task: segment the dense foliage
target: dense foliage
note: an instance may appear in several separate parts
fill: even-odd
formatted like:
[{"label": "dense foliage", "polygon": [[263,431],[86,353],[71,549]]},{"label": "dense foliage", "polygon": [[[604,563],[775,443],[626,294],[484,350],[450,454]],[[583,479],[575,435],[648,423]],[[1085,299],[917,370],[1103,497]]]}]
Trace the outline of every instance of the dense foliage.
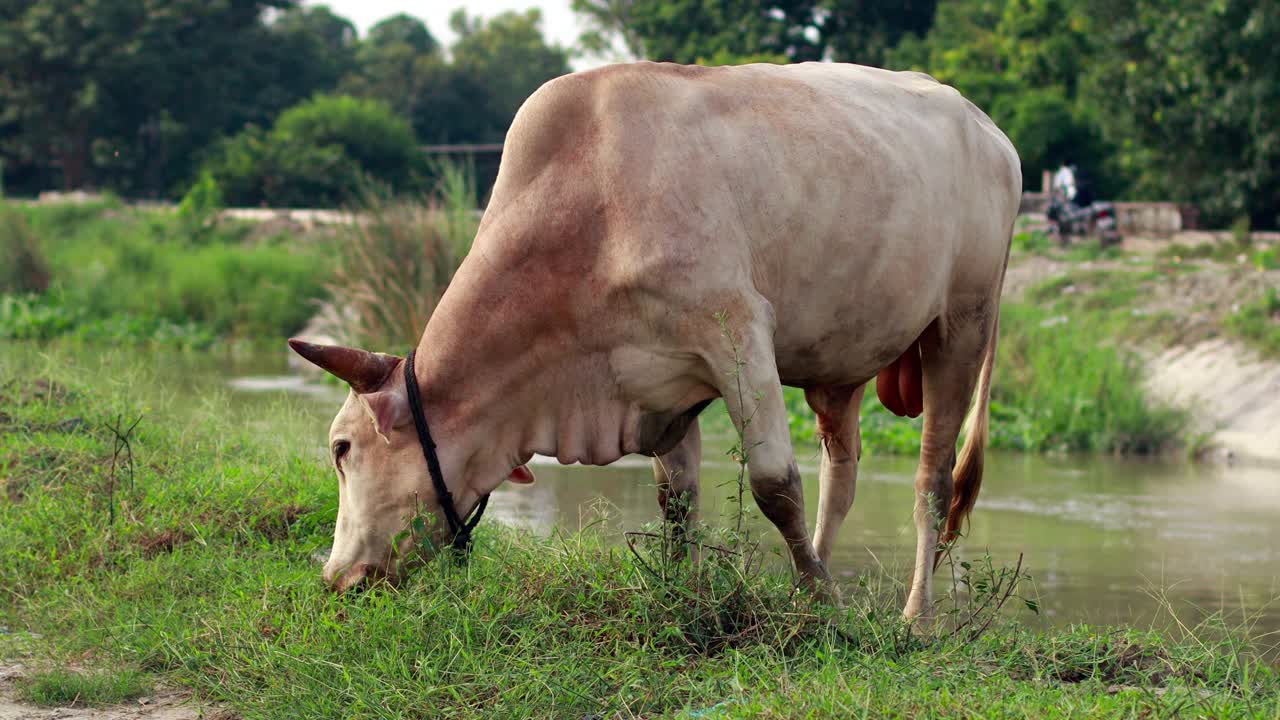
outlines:
[{"label": "dense foliage", "polygon": [[[456,13],[453,28],[459,38],[447,54],[422,22],[403,14],[387,18],[360,39],[351,23],[323,6],[301,5],[293,0],[228,0],[224,2],[133,0],[42,0],[38,2],[0,2],[0,166],[6,191],[22,195],[57,187],[109,189],[129,197],[181,198],[207,161],[220,169],[228,202],[276,200],[267,186],[279,175],[289,182],[277,192],[308,205],[333,203],[355,173],[384,177],[386,157],[380,150],[373,167],[355,150],[382,144],[500,142],[519,102],[546,80],[569,71],[566,51],[543,41],[538,10],[498,15],[486,21]],[[282,147],[279,134],[291,134],[281,113],[318,94],[348,95],[385,104],[410,131],[408,135],[354,102],[333,100],[313,110],[309,125]],[[317,128],[319,114],[337,112],[344,130]],[[402,159],[393,159],[392,183],[408,172]]]},{"label": "dense foliage", "polygon": [[231,204],[285,207],[337,205],[354,196],[366,181],[375,181],[400,190],[408,189],[414,179],[414,167],[422,163],[410,125],[382,102],[343,96],[318,96],[281,114],[269,132],[252,125],[222,145],[205,167]]},{"label": "dense foliage", "polygon": [[[894,3],[834,0],[572,0],[585,28],[579,49],[593,58],[622,56],[711,64],[829,60],[922,70],[958,88],[993,117],[1020,149],[1028,188],[1038,187],[1042,171],[1070,161],[1091,174],[1104,197],[1172,200],[1200,206],[1206,224],[1222,226],[1246,217],[1255,229],[1280,225],[1280,43],[1280,5],[1239,0],[912,0]],[[519,104],[543,81],[569,71],[569,51],[544,41],[539,10],[507,12],[485,20],[458,9],[449,23],[455,40],[446,49],[422,22],[404,13],[385,19],[360,38],[351,23],[326,8],[286,0],[229,0],[225,2],[44,0],[0,3],[0,162],[9,192],[28,193],[56,186],[106,188],[127,196],[180,198],[212,154],[276,155],[285,176],[302,178],[286,194],[328,204],[353,172],[379,176],[379,170],[334,158],[333,142],[274,151],[268,129],[282,112],[320,93],[380,101],[412,128],[413,142],[428,144],[500,142]],[[340,168],[333,183],[317,188],[305,179],[331,165]],[[274,198],[237,187],[224,188],[229,202]]]}]

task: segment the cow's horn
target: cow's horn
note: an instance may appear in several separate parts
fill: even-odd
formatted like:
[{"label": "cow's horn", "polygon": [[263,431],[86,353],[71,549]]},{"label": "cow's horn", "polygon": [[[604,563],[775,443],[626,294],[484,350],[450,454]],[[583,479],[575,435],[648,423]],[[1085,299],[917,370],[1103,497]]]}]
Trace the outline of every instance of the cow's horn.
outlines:
[{"label": "cow's horn", "polygon": [[288,341],[291,348],[305,359],[348,383],[358,393],[366,393],[375,391],[383,385],[397,364],[397,358],[389,355],[340,346],[314,344],[295,338]]}]

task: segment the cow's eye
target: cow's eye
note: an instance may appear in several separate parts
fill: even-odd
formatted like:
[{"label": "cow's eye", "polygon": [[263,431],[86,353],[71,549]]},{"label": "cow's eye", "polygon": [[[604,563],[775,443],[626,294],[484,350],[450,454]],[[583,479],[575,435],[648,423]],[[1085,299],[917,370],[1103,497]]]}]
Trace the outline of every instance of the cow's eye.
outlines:
[{"label": "cow's eye", "polygon": [[351,445],[350,441],[340,440],[333,444],[333,455],[335,464],[339,464],[345,455],[349,452]]}]

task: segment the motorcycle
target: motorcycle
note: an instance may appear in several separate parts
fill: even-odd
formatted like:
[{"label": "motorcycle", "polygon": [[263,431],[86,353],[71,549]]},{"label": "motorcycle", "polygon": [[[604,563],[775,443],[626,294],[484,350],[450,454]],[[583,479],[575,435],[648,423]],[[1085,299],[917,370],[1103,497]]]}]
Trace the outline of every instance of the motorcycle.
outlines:
[{"label": "motorcycle", "polygon": [[1051,224],[1052,229],[1062,245],[1068,244],[1072,236],[1097,237],[1102,247],[1120,244],[1121,238],[1118,230],[1114,206],[1110,202],[1093,200],[1092,193],[1074,166],[1062,166],[1054,176],[1046,215]]}]

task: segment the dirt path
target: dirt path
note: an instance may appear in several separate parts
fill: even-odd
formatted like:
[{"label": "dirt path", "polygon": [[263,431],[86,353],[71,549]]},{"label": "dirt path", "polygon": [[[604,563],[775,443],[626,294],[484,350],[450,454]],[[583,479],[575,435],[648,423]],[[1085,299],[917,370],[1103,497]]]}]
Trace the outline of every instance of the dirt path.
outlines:
[{"label": "dirt path", "polygon": [[16,697],[16,683],[26,674],[26,668],[20,664],[0,664],[0,720],[212,720],[230,717],[192,704],[189,693],[175,690],[159,690],[151,695],[117,705],[98,708],[88,708],[80,706],[66,707],[40,707],[19,702]]},{"label": "dirt path", "polygon": [[[1280,360],[1263,358],[1245,344],[1222,334],[1223,320],[1242,298],[1252,297],[1265,287],[1280,287],[1280,271],[1259,272],[1243,264],[1193,260],[1194,272],[1176,272],[1158,281],[1145,282],[1135,305],[1115,310],[1168,317],[1167,340],[1160,342],[1135,340],[1134,347],[1146,361],[1147,386],[1156,399],[1189,411],[1194,432],[1208,438],[1203,454],[1216,459],[1280,463]],[[1150,273],[1151,264],[1121,259],[1075,262],[1040,256],[1028,256],[1011,263],[1006,277],[1005,298],[1023,299],[1029,289],[1056,278],[1092,271]],[[1063,292],[1089,293],[1096,288],[1068,286]]]}]

